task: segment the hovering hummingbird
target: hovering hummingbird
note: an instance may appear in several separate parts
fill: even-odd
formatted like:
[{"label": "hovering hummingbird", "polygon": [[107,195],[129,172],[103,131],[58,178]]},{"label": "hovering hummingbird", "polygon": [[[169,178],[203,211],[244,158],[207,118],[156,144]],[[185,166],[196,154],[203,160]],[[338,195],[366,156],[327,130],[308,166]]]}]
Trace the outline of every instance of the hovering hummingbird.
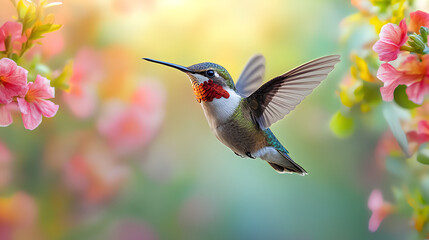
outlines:
[{"label": "hovering hummingbird", "polygon": [[302,175],[307,175],[306,171],[299,165],[291,159],[288,152],[277,139],[269,128],[273,123],[281,119],[298,105],[333,70],[336,63],[340,61],[340,55],[332,55],[319,58],[297,67],[269,81],[262,85],[265,69],[265,58],[261,55],[255,55],[249,61],[235,84],[225,68],[215,63],[205,62],[186,67],[162,61],[144,58],[144,60],[165,65],[179,70],[187,74],[192,84],[194,93],[203,110],[212,131],[219,140],[237,155],[242,157],[259,158],[266,161],[279,173],[296,173]]}]

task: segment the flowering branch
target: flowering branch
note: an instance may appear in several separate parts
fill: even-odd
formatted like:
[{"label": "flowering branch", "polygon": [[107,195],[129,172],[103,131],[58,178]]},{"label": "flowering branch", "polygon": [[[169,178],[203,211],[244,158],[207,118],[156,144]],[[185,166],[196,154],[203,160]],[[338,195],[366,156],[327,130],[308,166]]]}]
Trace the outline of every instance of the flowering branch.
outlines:
[{"label": "flowering branch", "polygon": [[54,18],[53,14],[46,14],[44,9],[61,4],[57,2],[49,3],[45,0],[43,0],[37,3],[30,1],[19,0],[18,2],[12,1],[17,11],[17,21],[9,21],[3,24],[0,28],[0,126],[8,126],[13,122],[12,113],[18,110],[21,114],[25,128],[31,130],[35,129],[42,122],[42,116],[49,117],[53,117],[58,110],[59,106],[47,99],[55,98],[55,88],[50,85],[67,88],[67,86],[64,74],[60,74],[61,79],[57,78],[53,83],[45,77],[37,74],[34,80],[28,79],[28,71],[24,68],[17,65],[18,62],[25,66],[25,61],[21,60],[25,53],[33,47],[35,41],[41,38],[43,38],[44,34],[58,30],[62,26],[58,24],[54,24]]},{"label": "flowering branch", "polygon": [[[415,1],[399,0],[352,0],[352,4],[358,8],[360,12],[346,19],[342,26],[349,27],[351,22],[361,19],[359,24],[370,24],[374,26],[374,39],[378,33],[377,41],[367,40],[362,43],[362,48],[352,52],[351,56],[352,60],[351,72],[341,84],[339,93],[343,108],[332,117],[331,128],[337,135],[344,136],[344,132],[354,128],[353,119],[358,117],[360,113],[364,114],[374,112],[380,109],[391,132],[382,136],[376,150],[377,158],[384,162],[390,172],[401,180],[402,187],[393,187],[395,200],[393,203],[384,201],[380,190],[373,190],[368,199],[368,207],[372,213],[368,226],[370,231],[376,231],[384,218],[391,214],[404,214],[412,220],[414,228],[422,238],[427,238],[429,231],[429,200],[423,181],[429,177],[429,172],[422,165],[429,165],[429,151],[427,143],[429,142],[429,101],[425,100],[429,92],[429,47],[428,43],[429,25],[429,14],[423,11],[412,11]],[[393,161],[401,166],[400,175],[388,166]],[[372,95],[378,96],[379,101],[369,101],[367,96]],[[361,111],[353,111],[358,106]],[[410,161],[404,161],[410,158],[415,159]],[[372,88],[364,88],[370,84]],[[356,52],[361,53],[360,57]]]}]

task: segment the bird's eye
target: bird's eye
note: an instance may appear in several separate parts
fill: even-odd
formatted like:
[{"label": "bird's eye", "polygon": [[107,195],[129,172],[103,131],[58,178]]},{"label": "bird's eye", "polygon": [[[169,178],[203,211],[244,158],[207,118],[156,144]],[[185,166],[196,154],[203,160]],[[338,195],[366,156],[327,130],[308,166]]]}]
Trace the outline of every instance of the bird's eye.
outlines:
[{"label": "bird's eye", "polygon": [[209,77],[213,77],[215,73],[214,74],[214,70],[208,70],[207,72],[206,70],[206,75]]}]

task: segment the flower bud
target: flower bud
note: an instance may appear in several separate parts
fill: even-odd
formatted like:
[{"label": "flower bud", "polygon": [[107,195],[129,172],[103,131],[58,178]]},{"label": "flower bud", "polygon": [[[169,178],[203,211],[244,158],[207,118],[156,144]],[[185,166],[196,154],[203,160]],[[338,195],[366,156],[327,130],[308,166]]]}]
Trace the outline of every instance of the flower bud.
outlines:
[{"label": "flower bud", "polygon": [[420,33],[422,38],[425,43],[427,43],[427,39],[428,41],[427,37],[429,33],[429,29],[426,27],[422,26],[420,29]]},{"label": "flower bud", "polygon": [[410,40],[408,42],[410,46],[414,48],[414,52],[419,53],[423,53],[427,46],[422,37],[418,35],[412,34],[414,35],[410,35],[409,38]]}]

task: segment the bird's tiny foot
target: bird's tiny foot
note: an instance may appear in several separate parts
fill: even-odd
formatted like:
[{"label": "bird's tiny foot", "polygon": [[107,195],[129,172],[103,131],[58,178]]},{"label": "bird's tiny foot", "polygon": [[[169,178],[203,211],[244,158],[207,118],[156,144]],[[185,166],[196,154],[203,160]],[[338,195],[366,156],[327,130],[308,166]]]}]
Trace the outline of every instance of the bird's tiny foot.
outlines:
[{"label": "bird's tiny foot", "polygon": [[250,152],[246,152],[246,155],[250,158],[255,159],[255,157],[251,155],[251,153]]},{"label": "bird's tiny foot", "polygon": [[242,157],[240,158],[244,158],[244,157],[236,152],[234,152],[236,155]]}]

